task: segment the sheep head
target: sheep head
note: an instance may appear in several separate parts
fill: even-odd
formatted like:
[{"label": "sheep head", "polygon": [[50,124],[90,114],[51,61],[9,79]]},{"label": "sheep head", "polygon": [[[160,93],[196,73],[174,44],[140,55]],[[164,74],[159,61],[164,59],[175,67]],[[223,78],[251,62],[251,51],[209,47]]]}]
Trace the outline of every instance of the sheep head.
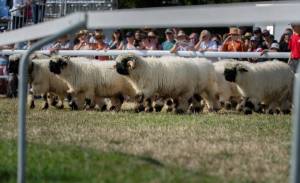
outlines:
[{"label": "sheep head", "polygon": [[8,68],[8,72],[11,73],[18,74],[19,63],[22,55],[20,54],[13,54],[15,55],[10,55],[9,58]]},{"label": "sheep head", "polygon": [[119,55],[116,59],[116,69],[119,74],[124,75],[129,75],[130,71],[134,70],[136,65],[136,62],[138,58],[136,55],[132,54],[126,54],[122,55]]},{"label": "sheep head", "polygon": [[231,64],[226,64],[225,66],[224,73],[225,79],[230,82],[236,82],[236,80],[238,76],[238,74],[242,74],[246,72],[248,72],[248,71],[247,67],[242,64],[238,63],[229,63]]},{"label": "sheep head", "polygon": [[49,64],[49,68],[50,72],[51,72],[55,74],[61,74],[62,71],[68,64],[69,57],[52,57],[50,60]]}]

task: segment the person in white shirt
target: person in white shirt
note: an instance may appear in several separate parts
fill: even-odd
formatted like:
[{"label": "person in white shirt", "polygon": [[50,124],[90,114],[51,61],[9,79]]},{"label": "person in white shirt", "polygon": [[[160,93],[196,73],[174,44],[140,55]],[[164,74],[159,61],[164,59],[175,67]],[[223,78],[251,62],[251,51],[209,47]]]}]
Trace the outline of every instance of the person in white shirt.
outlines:
[{"label": "person in white shirt", "polygon": [[203,30],[200,35],[200,39],[198,43],[194,47],[196,51],[218,51],[218,47],[216,42],[212,40],[211,39],[211,35],[209,31],[207,30]]}]

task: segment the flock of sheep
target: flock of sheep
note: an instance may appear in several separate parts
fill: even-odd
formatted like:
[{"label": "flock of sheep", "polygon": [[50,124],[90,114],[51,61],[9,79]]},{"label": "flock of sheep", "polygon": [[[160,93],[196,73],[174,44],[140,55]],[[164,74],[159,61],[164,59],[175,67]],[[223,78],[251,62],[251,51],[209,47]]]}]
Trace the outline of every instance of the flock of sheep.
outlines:
[{"label": "flock of sheep", "polygon": [[[165,106],[168,112],[174,111],[179,114],[201,112],[204,108],[211,112],[220,110],[223,106],[226,109],[242,111],[246,114],[257,112],[272,114],[277,113],[290,113],[292,105],[292,93],[294,74],[287,64],[279,61],[268,61],[260,63],[252,63],[230,59],[220,61],[213,63],[209,60],[204,58],[185,58],[173,56],[158,57],[141,57],[130,53],[120,55],[113,61],[102,62],[84,57],[66,57],[58,56],[32,55],[29,61],[29,83],[31,87],[29,94],[29,102],[30,108],[35,108],[34,96],[42,95],[45,101],[43,108],[47,109],[50,104],[62,109],[66,98],[72,110],[92,109],[96,107],[101,111],[106,110],[120,111],[124,101],[134,102],[134,111],[159,112]],[[20,55],[12,55],[9,59],[9,71],[17,75]]]}]

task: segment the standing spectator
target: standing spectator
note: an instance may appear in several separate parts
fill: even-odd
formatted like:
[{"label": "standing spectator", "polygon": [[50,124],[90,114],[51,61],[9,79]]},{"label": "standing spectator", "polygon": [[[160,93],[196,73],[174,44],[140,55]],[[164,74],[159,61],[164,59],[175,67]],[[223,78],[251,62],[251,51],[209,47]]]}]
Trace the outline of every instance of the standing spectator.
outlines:
[{"label": "standing spectator", "polygon": [[109,49],[113,49],[122,50],[124,45],[121,34],[121,30],[117,29],[119,30],[114,31],[112,37],[112,39],[109,44]]},{"label": "standing spectator", "polygon": [[[91,49],[98,50],[107,50],[109,48],[107,44],[104,41],[105,37],[103,33],[99,33],[95,34],[96,43],[94,45],[93,43],[93,48]],[[96,56],[96,60],[97,59],[101,61],[109,60],[109,56]]]},{"label": "standing spectator", "polygon": [[123,49],[128,50],[135,50],[137,49],[135,45],[134,46],[135,39],[134,34],[131,32],[127,32],[126,35],[126,39],[127,43],[125,45]]},{"label": "standing spectator", "polygon": [[270,49],[272,43],[276,42],[278,42],[274,40],[274,36],[271,35],[269,31],[265,29],[265,31],[264,29],[262,33],[263,37],[263,41],[264,40],[262,44],[262,48],[265,49]]},{"label": "standing spectator", "polygon": [[32,14],[32,19],[34,24],[36,24],[40,22],[43,22],[44,17],[45,13],[45,10],[46,0],[28,0],[31,2]]},{"label": "standing spectator", "polygon": [[289,65],[296,74],[298,66],[298,65],[300,61],[300,24],[293,24],[295,23],[291,24],[293,30],[293,34],[292,35],[289,43],[289,47],[291,51],[290,59],[288,63]]},{"label": "standing spectator", "polygon": [[88,50],[92,48],[88,41],[88,38],[87,33],[89,33],[85,30],[81,30],[81,31],[78,32],[80,33],[77,33],[74,43],[74,45],[73,49],[76,50]]},{"label": "standing spectator", "polygon": [[27,1],[25,0],[13,0],[13,5],[11,10],[9,11],[11,11],[12,19],[12,29],[15,29],[23,27],[24,21],[24,9],[26,6]]},{"label": "standing spectator", "polygon": [[192,44],[188,41],[187,36],[184,32],[183,30],[180,30],[177,35],[176,40],[176,42],[173,47],[170,51],[172,53],[174,53],[178,51],[194,51],[194,48]]},{"label": "standing spectator", "polygon": [[147,36],[149,40],[149,45],[146,45],[145,49],[150,50],[156,50],[160,49],[159,46],[158,38],[156,34],[152,31],[150,31]]},{"label": "standing spectator", "polygon": [[255,35],[258,42],[260,48],[261,46],[262,48],[263,39],[262,32],[260,27],[254,27],[253,31],[254,37]]},{"label": "standing spectator", "polygon": [[166,42],[165,40],[162,44],[162,49],[165,50],[169,50],[174,46],[175,42],[176,42],[174,38],[174,34],[172,30],[171,29],[167,29],[165,30]]},{"label": "standing spectator", "polygon": [[248,50],[249,47],[251,43],[250,44],[250,40],[252,36],[253,35],[249,32],[246,32],[244,36],[242,36],[242,40],[246,51],[247,50]]},{"label": "standing spectator", "polygon": [[[264,50],[260,47],[259,42],[259,38],[256,36],[252,36],[250,39],[250,43],[247,51],[250,52],[261,52]],[[259,62],[263,61],[263,59],[255,58],[249,58],[248,61],[251,62]]]},{"label": "standing spectator", "polygon": [[71,50],[73,49],[73,45],[70,40],[69,41],[68,35],[63,35],[65,36],[60,37],[55,43],[51,45],[49,49],[51,51],[49,52],[54,52],[60,50]]},{"label": "standing spectator", "polygon": [[211,40],[211,35],[209,31],[207,30],[203,30],[200,34],[200,38],[199,42],[194,46],[195,50],[202,51],[218,51],[217,43],[215,41]]},{"label": "standing spectator", "polygon": [[281,37],[279,43],[280,48],[279,51],[282,52],[290,52],[289,45],[290,35],[288,33],[284,33]]},{"label": "standing spectator", "polygon": [[230,28],[230,29],[229,33],[222,46],[222,51],[231,52],[239,52],[246,51],[244,47],[243,42],[241,40],[241,36],[239,34],[239,29],[237,28]]},{"label": "standing spectator", "polygon": [[196,33],[194,32],[190,34],[189,39],[192,45],[194,46],[198,43],[199,39],[199,35]]}]

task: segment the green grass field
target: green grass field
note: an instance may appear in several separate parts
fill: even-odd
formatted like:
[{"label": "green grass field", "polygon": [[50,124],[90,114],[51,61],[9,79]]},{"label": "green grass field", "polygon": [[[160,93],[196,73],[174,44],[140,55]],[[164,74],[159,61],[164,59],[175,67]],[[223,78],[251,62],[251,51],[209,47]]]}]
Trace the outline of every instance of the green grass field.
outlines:
[{"label": "green grass field", "polygon": [[[189,182],[212,183],[226,182],[241,183],[275,182],[281,183],[288,182],[291,130],[291,115],[256,115],[246,116],[232,112],[215,114],[179,115],[164,113],[142,113],[124,112],[116,113],[108,112],[86,111],[73,112],[67,109],[61,110],[51,109],[45,112],[37,108],[28,112],[27,128],[28,146],[27,151],[28,159],[27,182],[93,182],[130,183],[135,182],[139,183],[146,182],[157,183],[174,182],[185,183]],[[17,150],[16,144],[17,134],[17,100],[0,99],[0,182],[16,182]]]}]

